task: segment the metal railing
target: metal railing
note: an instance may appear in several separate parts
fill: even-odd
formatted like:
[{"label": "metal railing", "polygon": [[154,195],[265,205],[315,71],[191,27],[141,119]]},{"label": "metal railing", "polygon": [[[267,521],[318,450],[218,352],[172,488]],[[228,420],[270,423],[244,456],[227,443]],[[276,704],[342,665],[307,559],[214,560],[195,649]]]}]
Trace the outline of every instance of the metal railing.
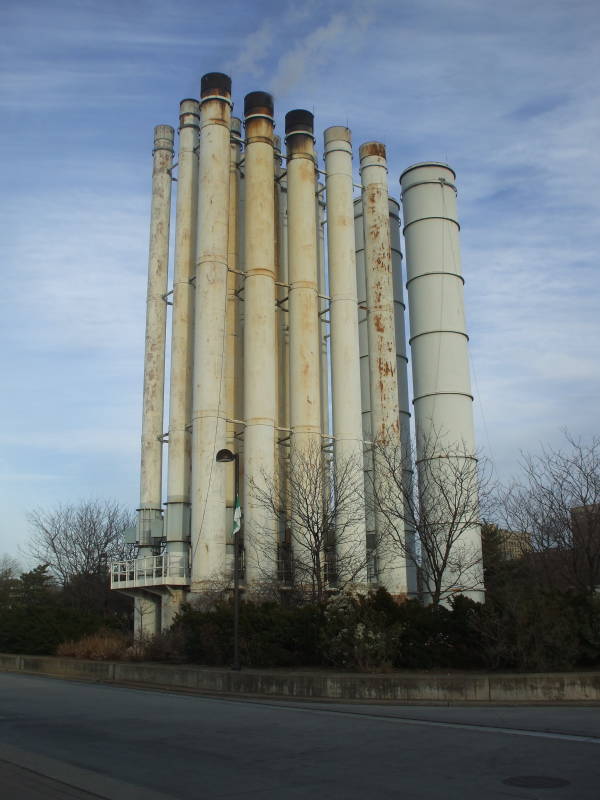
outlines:
[{"label": "metal railing", "polygon": [[285,585],[290,585],[293,583],[294,571],[294,562],[292,549],[290,544],[286,542],[278,543],[277,556],[278,580]]},{"label": "metal railing", "polygon": [[379,566],[376,551],[372,550],[367,552],[367,580],[368,584],[376,584],[379,580]]},{"label": "metal railing", "polygon": [[187,555],[165,553],[161,555],[145,557],[131,560],[114,562],[111,563],[111,588],[118,589],[163,585],[186,585],[190,583],[188,560]]}]

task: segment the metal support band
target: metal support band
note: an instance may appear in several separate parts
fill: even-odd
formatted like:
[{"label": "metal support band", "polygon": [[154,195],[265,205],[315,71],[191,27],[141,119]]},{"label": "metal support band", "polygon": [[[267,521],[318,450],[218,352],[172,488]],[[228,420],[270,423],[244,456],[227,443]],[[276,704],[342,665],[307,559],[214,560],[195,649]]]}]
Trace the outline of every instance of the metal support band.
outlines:
[{"label": "metal support band", "polygon": [[246,138],[245,143],[246,146],[253,143],[259,142],[267,144],[273,147],[273,142],[271,138],[263,136],[254,136]]},{"label": "metal support band", "polygon": [[427,393],[413,398],[413,405],[418,401],[425,398],[430,397],[435,397],[441,395],[450,396],[450,395],[466,397],[473,401],[474,399],[473,395],[464,392],[444,391],[436,391],[438,392]]},{"label": "metal support band", "polygon": [[408,288],[409,284],[418,279],[421,278],[434,275],[439,275],[453,277],[458,278],[464,285],[465,281],[462,275],[457,273],[442,271],[429,271],[414,276],[407,280],[406,284],[406,288]]},{"label": "metal support band", "polygon": [[225,96],[219,95],[209,95],[204,97],[201,97],[199,102],[201,106],[205,102],[211,100],[220,100],[226,103],[233,109],[233,101],[229,98]]},{"label": "metal support band", "polygon": [[[352,155],[352,146],[349,142],[344,145],[346,146],[326,147],[324,152],[324,156],[326,156],[330,153],[335,152],[341,152]],[[344,172],[340,174],[345,174]]]},{"label": "metal support band", "polygon": [[434,329],[436,330],[424,331],[415,335],[409,339],[409,346],[416,339],[422,336],[434,334],[447,334],[447,333],[459,335],[465,337],[467,341],[469,341],[469,337],[467,333],[463,331],[442,329]]},{"label": "metal support band", "polygon": [[414,183],[407,187],[403,190],[402,195],[403,196],[410,190],[416,187],[424,185],[430,185],[432,184],[446,186],[454,190],[457,195],[457,189],[455,185],[446,180],[442,177],[438,178],[440,179],[426,181],[422,181]]},{"label": "metal support band", "polygon": [[312,139],[313,143],[316,141],[312,131],[303,129],[291,131],[286,134],[285,141],[286,145],[288,140],[291,136],[300,135],[304,135],[308,136]]},{"label": "metal support band", "polygon": [[230,124],[222,119],[211,119],[200,126],[200,130],[201,130],[212,125],[220,125],[227,128],[228,131],[230,131]]},{"label": "metal support band", "polygon": [[416,465],[430,461],[447,459],[458,458],[465,460],[469,460],[478,463],[479,459],[475,456],[468,454],[459,452],[454,454],[442,454],[430,456],[425,458],[417,459],[415,462]]},{"label": "metal support band", "polygon": [[273,116],[267,114],[257,113],[246,115],[244,121],[244,125],[247,126],[248,121],[257,118],[270,120],[275,128],[275,122]]},{"label": "metal support band", "polygon": [[202,264],[209,263],[214,263],[222,265],[229,269],[227,262],[221,260],[210,256],[206,256],[196,261],[196,267],[200,267]]},{"label": "metal support band", "polygon": [[457,220],[449,217],[441,216],[430,216],[413,220],[405,225],[403,229],[403,234],[412,225],[419,222],[430,220],[441,220],[451,222],[455,224],[460,232],[460,225]]},{"label": "metal support band", "polygon": [[294,153],[287,157],[288,162],[289,161],[297,159],[303,159],[311,161],[315,167],[316,172],[316,161],[315,157],[309,154],[301,153]]}]

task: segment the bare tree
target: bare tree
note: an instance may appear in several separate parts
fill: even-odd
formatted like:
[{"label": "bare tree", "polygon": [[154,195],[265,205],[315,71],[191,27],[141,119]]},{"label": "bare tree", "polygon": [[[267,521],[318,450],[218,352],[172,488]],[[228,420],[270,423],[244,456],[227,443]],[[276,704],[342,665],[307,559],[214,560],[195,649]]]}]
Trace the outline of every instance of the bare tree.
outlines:
[{"label": "bare tree", "polygon": [[521,482],[516,482],[503,492],[502,507],[505,523],[509,529],[529,532],[532,552],[526,554],[529,564],[538,576],[554,589],[573,590],[586,594],[593,594],[600,584],[600,438],[594,436],[589,443],[575,438],[565,431],[566,447],[561,449],[543,448],[538,455],[523,454],[521,462],[523,476]]},{"label": "bare tree", "polygon": [[22,571],[21,565],[17,559],[7,554],[2,554],[0,557],[0,579],[7,578],[17,578]]},{"label": "bare tree", "polygon": [[6,554],[0,555],[0,606],[5,608],[10,605],[19,576],[22,571],[21,567],[16,558]]},{"label": "bare tree", "polygon": [[[306,446],[296,450],[288,465],[285,482],[253,483],[253,494],[256,502],[265,510],[272,521],[272,529],[280,531],[278,552],[279,580],[298,591],[302,596],[318,602],[325,600],[332,589],[342,590],[362,581],[366,573],[367,559],[364,529],[364,485],[362,464],[351,459],[339,460],[334,464],[323,452],[319,442],[313,440]],[[267,553],[273,544],[263,540]],[[362,536],[356,534],[362,527]]]},{"label": "bare tree", "polygon": [[87,500],[76,504],[60,505],[52,509],[36,509],[27,514],[31,532],[31,537],[26,548],[29,556],[39,563],[48,564],[54,574],[64,586],[83,576],[106,576],[108,562],[126,557],[127,546],[124,542],[124,530],[135,523],[135,515],[115,501],[101,500]]},{"label": "bare tree", "polygon": [[[488,463],[477,458],[462,444],[449,446],[441,436],[433,436],[423,444],[419,459],[407,448],[385,442],[375,442],[373,446],[375,467],[380,479],[372,482],[373,502],[379,525],[384,528],[381,548],[399,551],[406,560],[415,566],[420,576],[422,590],[432,605],[437,606],[458,592],[479,591],[483,589],[480,529],[482,515],[491,495],[491,473]],[[413,463],[417,463],[418,480],[413,479]]]}]

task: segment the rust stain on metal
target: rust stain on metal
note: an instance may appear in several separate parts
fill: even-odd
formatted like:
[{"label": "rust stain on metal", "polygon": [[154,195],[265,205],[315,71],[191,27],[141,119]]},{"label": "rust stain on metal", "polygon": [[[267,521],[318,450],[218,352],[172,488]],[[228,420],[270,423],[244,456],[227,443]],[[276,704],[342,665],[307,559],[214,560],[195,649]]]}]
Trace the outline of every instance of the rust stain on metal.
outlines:
[{"label": "rust stain on metal", "polygon": [[385,159],[386,157],[386,149],[384,144],[379,142],[369,142],[362,145],[360,149],[361,151],[361,157],[370,156],[378,156]]},{"label": "rust stain on metal", "polygon": [[377,359],[378,371],[381,376],[394,376],[395,372],[394,364],[391,362],[383,359],[380,357]]},{"label": "rust stain on metal", "polygon": [[201,93],[201,99],[214,95],[218,95],[226,97],[230,96],[230,88],[223,85],[214,84],[209,88],[205,88]]}]

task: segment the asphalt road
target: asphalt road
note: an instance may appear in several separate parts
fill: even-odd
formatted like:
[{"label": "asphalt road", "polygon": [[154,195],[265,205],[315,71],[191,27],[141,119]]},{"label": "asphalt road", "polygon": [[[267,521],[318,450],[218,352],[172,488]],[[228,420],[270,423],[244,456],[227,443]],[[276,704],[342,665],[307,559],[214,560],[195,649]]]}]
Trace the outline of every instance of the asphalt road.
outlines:
[{"label": "asphalt road", "polygon": [[130,800],[209,799],[290,800],[305,798],[418,800],[433,798],[475,800],[552,798],[558,800],[598,800],[600,796],[600,707],[473,708],[335,704],[229,700],[72,682],[34,676],[0,674],[0,795],[3,800],[42,800],[49,798]]}]

